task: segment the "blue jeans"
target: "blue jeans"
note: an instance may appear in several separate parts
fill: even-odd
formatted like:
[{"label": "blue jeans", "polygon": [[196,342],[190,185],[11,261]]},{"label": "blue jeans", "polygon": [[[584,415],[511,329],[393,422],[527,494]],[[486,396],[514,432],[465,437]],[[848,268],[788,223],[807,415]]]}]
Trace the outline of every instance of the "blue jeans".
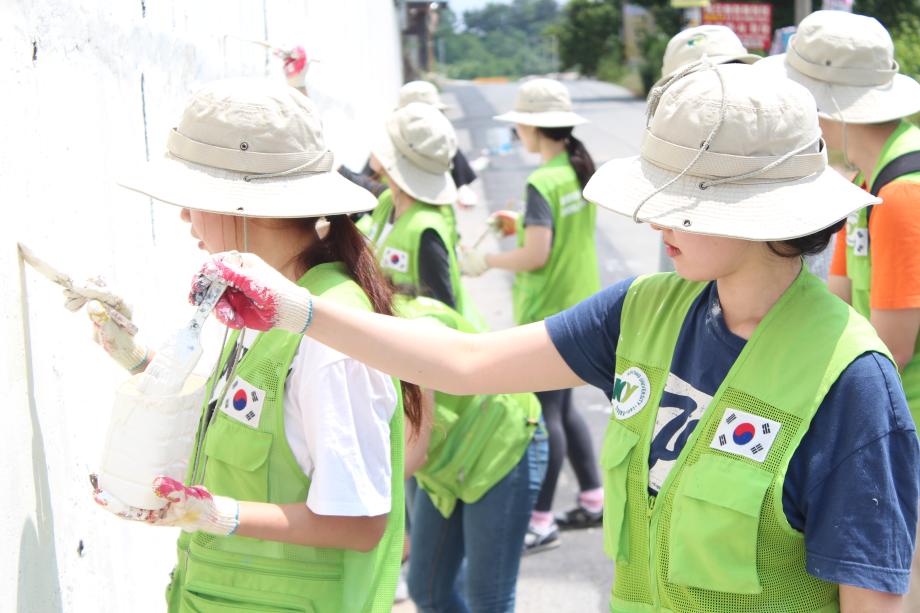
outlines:
[{"label": "blue jeans", "polygon": [[[410,595],[421,613],[514,613],[515,590],[524,540],[531,514],[544,477],[548,460],[548,443],[545,428],[541,423],[520,462],[477,502],[468,505],[459,500],[452,515],[445,519],[433,505],[427,493],[420,488],[416,494],[412,518],[411,537],[412,541],[408,582]],[[465,557],[464,594],[460,593],[457,579]]]}]

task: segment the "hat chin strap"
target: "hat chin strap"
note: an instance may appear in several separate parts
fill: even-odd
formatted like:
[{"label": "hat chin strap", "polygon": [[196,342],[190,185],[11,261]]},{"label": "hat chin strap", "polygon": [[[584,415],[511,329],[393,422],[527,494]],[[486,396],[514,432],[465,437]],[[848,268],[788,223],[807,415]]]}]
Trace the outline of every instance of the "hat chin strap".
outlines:
[{"label": "hat chin strap", "polygon": [[845,166],[851,171],[859,171],[859,168],[848,158],[848,125],[843,114],[841,109],[834,96],[832,87],[830,84],[826,84],[829,96],[835,108],[836,115],[839,119],[838,121],[842,124],[843,136],[843,153]]}]

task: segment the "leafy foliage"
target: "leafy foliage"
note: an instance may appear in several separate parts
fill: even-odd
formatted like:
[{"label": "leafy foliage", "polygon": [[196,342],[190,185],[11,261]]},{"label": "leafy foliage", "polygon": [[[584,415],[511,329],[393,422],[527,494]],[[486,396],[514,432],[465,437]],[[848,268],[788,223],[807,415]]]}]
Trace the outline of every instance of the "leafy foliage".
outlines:
[{"label": "leafy foliage", "polygon": [[610,60],[623,61],[619,34],[622,25],[621,4],[620,0],[569,0],[564,9],[562,20],[551,30],[558,36],[560,60],[564,68],[576,68],[584,75],[598,75],[601,64],[606,60],[608,64]]},{"label": "leafy foliage", "polygon": [[559,11],[555,0],[514,0],[510,3],[491,2],[481,9],[463,12],[463,27],[451,10],[442,10],[435,44],[440,67],[452,78],[472,78],[486,76],[500,76],[518,77],[530,74],[555,71],[552,42],[548,29],[558,19]]}]

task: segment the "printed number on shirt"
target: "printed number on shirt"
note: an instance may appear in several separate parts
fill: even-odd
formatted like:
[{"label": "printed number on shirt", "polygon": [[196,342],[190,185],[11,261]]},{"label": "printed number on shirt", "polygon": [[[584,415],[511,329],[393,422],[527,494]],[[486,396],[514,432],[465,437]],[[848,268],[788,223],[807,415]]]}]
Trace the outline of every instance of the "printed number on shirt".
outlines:
[{"label": "printed number on shirt", "polygon": [[259,425],[265,397],[265,391],[252,385],[241,378],[236,376],[226,393],[223,402],[220,408],[224,413],[240,422],[255,428]]},{"label": "printed number on shirt", "polygon": [[781,427],[781,423],[731,408],[726,408],[724,414],[710,446],[711,448],[720,450],[730,454],[739,455],[762,463],[767,456]]},{"label": "printed number on shirt", "polygon": [[407,252],[390,247],[387,247],[384,252],[381,262],[382,267],[398,271],[403,273],[408,272],[409,262],[409,255]]}]

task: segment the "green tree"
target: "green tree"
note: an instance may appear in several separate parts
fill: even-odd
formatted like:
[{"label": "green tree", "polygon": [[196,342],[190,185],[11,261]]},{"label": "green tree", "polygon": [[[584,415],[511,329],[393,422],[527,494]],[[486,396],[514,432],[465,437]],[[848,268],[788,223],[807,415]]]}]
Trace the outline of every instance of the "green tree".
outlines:
[{"label": "green tree", "polygon": [[877,18],[895,37],[905,25],[908,30],[915,27],[916,17],[920,12],[920,0],[855,0],[853,9],[855,13],[871,16]]},{"label": "green tree", "polygon": [[563,68],[578,68],[582,74],[596,75],[603,59],[611,57],[621,61],[622,56],[620,34],[622,25],[621,4],[618,0],[569,0],[564,9],[562,20],[550,30],[558,37],[560,59]]}]

